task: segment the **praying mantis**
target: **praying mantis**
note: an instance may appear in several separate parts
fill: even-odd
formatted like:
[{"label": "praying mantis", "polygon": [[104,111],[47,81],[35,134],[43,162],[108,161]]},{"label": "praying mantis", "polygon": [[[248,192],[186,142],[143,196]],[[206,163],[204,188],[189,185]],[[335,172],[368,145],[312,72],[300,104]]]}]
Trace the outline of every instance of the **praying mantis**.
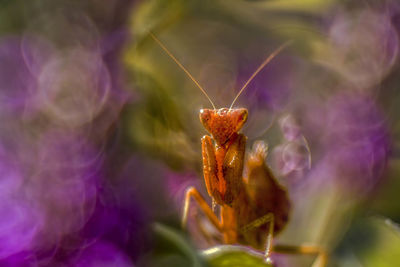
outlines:
[{"label": "praying mantis", "polygon": [[[201,123],[212,136],[206,135],[201,139],[204,181],[207,191],[212,200],[212,207],[210,207],[205,199],[196,188],[190,187],[186,190],[182,220],[182,226],[186,228],[191,200],[195,201],[200,209],[214,226],[223,236],[223,244],[238,244],[249,246],[258,251],[264,251],[263,255],[265,262],[272,265],[271,252],[290,254],[308,254],[317,256],[312,267],[324,267],[327,263],[327,253],[321,248],[314,246],[273,245],[273,237],[280,233],[288,222],[291,206],[287,191],[277,181],[266,162],[268,147],[263,141],[256,141],[247,155],[245,151],[247,137],[239,132],[247,120],[248,112],[246,108],[232,108],[237,99],[261,70],[290,43],[288,42],[282,45],[266,58],[246,82],[234,99],[230,107],[217,109],[205,90],[191,74],[154,34],[150,32],[151,37],[186,74],[204,94],[210,102],[214,109],[201,109],[199,115]],[[214,205],[219,205],[220,209],[219,218],[214,212]]]}]

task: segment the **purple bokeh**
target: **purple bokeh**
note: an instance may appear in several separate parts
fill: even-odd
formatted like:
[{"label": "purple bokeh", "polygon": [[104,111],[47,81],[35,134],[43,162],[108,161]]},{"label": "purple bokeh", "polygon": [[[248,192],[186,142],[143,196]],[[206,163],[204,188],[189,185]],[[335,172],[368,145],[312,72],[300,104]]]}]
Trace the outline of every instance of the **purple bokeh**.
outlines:
[{"label": "purple bokeh", "polygon": [[[292,64],[293,66],[292,58],[285,56],[283,51],[282,53],[274,58],[251,82],[243,93],[242,97],[238,101],[239,103],[245,101],[252,104],[251,105],[247,105],[254,113],[260,110],[266,109],[274,112],[282,110],[287,105],[294,87],[294,80],[289,78],[293,69]],[[245,83],[262,62],[263,58],[250,62],[249,64],[248,60],[240,60],[238,74],[238,83],[240,87]]]},{"label": "purple bokeh", "polygon": [[399,41],[398,34],[392,22],[391,14],[384,8],[381,10],[374,10],[369,8],[365,8],[350,13],[341,11],[335,16],[329,31],[329,35],[332,52],[332,56],[326,56],[322,61],[328,66],[332,68],[354,85],[365,90],[377,85],[390,71],[397,61],[399,48]]},{"label": "purple bokeh", "polygon": [[[343,92],[331,97],[324,106],[316,105],[308,110],[306,120],[309,124],[307,125],[308,133],[314,142],[318,140],[319,144],[320,150],[316,152],[319,158],[319,162],[314,162],[313,169],[321,175],[318,179],[330,178],[341,184],[346,191],[353,192],[365,193],[369,192],[379,183],[385,169],[390,152],[390,147],[391,141],[386,120],[373,98],[367,94],[355,92]],[[316,171],[321,168],[322,170]]]},{"label": "purple bokeh", "polygon": [[39,231],[43,230],[45,213],[40,208],[39,202],[25,194],[23,174],[22,174],[18,165],[7,159],[3,150],[0,157],[0,172],[1,176],[0,185],[0,245],[0,262],[4,259],[14,254],[32,249],[34,245],[34,241]]},{"label": "purple bokeh", "polygon": [[[114,35],[111,31],[119,33],[126,31],[117,28],[102,32],[85,11],[69,6],[49,12],[44,11],[32,19],[20,35],[0,38],[0,116],[2,120],[0,131],[0,266],[134,266],[132,260],[142,253],[146,243],[144,211],[134,199],[135,192],[129,191],[123,204],[115,191],[121,184],[108,184],[119,172],[110,173],[107,168],[108,149],[116,149],[109,143],[121,110],[129,96],[123,88],[119,55],[126,36],[122,34]],[[112,3],[121,12],[127,16],[129,10],[119,8],[118,3]],[[119,18],[118,23],[123,24],[123,18]],[[140,241],[135,247],[135,241]]]},{"label": "purple bokeh", "polygon": [[110,243],[103,242],[99,241],[83,249],[79,254],[81,254],[73,261],[72,266],[79,267],[102,267],[100,266],[109,267],[130,267],[135,266],[124,252],[120,250],[116,247]]},{"label": "purple bokeh", "polygon": [[37,89],[37,85],[35,77],[33,76],[25,62],[25,58],[21,52],[21,46],[20,39],[16,37],[4,37],[0,39],[0,96],[0,110],[3,116],[11,112],[16,112],[21,113],[29,103]]}]

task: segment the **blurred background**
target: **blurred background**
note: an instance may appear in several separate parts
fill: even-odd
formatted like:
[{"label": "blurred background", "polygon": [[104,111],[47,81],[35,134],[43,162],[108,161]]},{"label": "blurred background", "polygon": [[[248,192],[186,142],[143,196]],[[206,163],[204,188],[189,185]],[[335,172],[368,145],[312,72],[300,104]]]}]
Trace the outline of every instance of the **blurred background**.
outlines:
[{"label": "blurred background", "polygon": [[[202,85],[218,108],[229,107],[241,87],[266,57],[285,42],[292,41],[250,84],[234,105],[249,109],[249,118],[242,132],[248,137],[248,149],[258,139],[269,144],[268,162],[280,183],[288,189],[292,204],[289,224],[274,242],[297,245],[306,244],[321,246],[331,253],[329,266],[396,266],[400,260],[400,142],[400,69],[398,61],[400,21],[400,5],[397,1],[279,0],[169,0],[134,1],[130,0],[88,1],[66,0],[0,0],[0,266],[223,266],[199,256],[199,251],[220,244],[206,241],[196,226],[199,216],[194,210],[190,217],[188,233],[181,230],[179,223],[185,189],[193,185],[206,195],[202,174],[200,138],[206,133],[197,118],[200,108],[212,108],[207,98],[149,35],[152,31]],[[273,255],[277,266],[310,266],[313,258],[309,256]]]}]

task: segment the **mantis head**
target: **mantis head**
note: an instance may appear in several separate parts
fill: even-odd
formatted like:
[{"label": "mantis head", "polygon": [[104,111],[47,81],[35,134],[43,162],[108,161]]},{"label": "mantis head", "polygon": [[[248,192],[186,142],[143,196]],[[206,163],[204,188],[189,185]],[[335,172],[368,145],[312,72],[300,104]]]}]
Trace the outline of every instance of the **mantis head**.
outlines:
[{"label": "mantis head", "polygon": [[238,132],[243,126],[247,119],[248,115],[247,109],[243,108],[232,109],[224,108],[219,109],[201,109],[199,114],[201,122],[205,128],[213,137],[217,144],[221,146],[225,144],[230,138],[234,134]]}]

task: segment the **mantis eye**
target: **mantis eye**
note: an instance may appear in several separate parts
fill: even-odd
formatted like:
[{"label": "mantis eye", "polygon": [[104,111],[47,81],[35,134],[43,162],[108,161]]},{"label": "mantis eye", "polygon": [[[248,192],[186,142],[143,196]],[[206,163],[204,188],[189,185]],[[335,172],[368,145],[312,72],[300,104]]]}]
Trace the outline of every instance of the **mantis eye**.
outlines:
[{"label": "mantis eye", "polygon": [[246,112],[244,112],[240,118],[241,121],[246,121],[248,116],[247,110]]},{"label": "mantis eye", "polygon": [[243,123],[247,121],[248,113],[246,109],[243,109],[238,117],[238,121],[240,122],[244,122]]},{"label": "mantis eye", "polygon": [[200,120],[203,124],[207,122],[211,119],[211,115],[209,111],[207,110],[201,109],[200,112]]}]

